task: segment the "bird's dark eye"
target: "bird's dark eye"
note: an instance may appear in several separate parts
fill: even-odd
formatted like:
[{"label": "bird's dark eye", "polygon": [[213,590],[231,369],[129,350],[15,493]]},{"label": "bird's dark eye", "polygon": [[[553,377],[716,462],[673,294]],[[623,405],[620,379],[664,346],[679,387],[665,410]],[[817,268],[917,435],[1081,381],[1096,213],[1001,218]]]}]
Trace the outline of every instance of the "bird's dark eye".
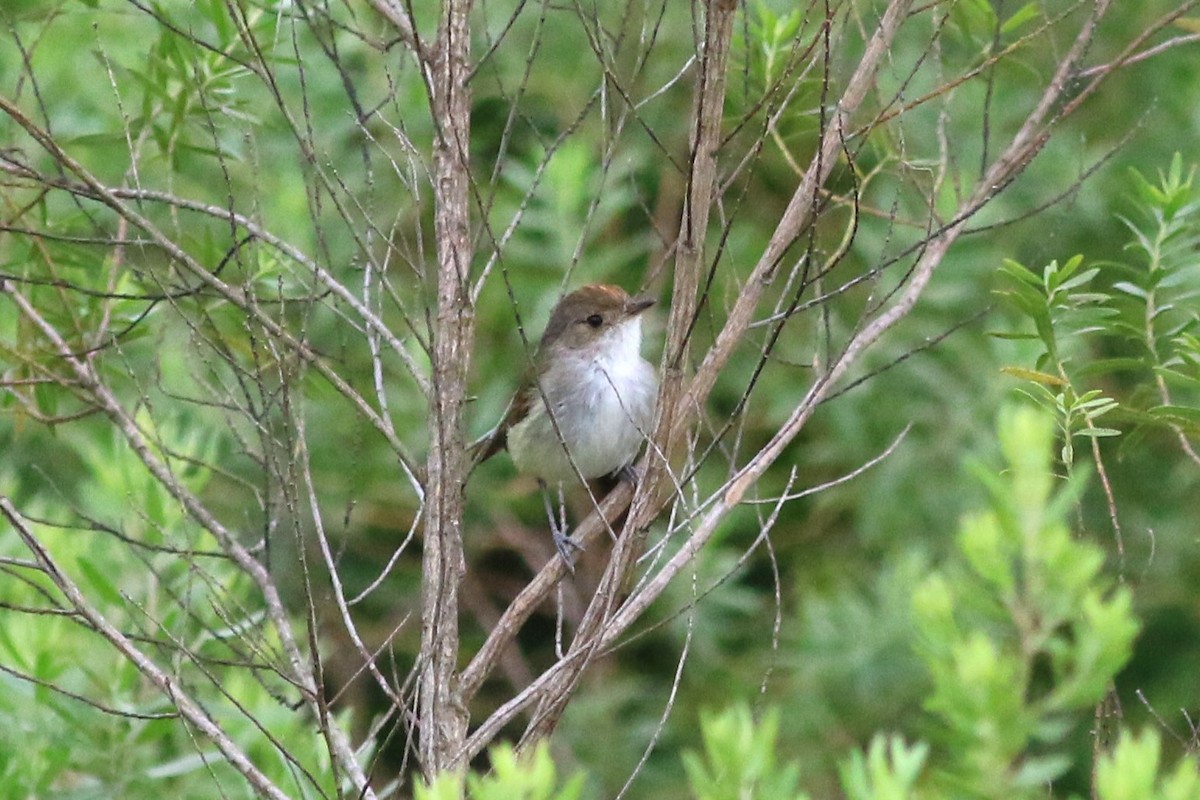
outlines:
[{"label": "bird's dark eye", "polygon": [[599,328],[603,323],[603,317],[599,314],[592,314],[585,319],[585,321],[591,328]]}]

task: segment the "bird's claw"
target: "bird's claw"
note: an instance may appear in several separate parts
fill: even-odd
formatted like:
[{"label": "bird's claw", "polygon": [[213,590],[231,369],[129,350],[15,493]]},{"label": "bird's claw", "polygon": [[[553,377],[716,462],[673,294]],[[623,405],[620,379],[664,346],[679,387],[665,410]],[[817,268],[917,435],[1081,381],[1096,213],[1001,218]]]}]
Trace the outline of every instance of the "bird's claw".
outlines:
[{"label": "bird's claw", "polygon": [[565,533],[557,530],[552,531],[553,542],[558,553],[570,573],[574,574],[573,556],[577,553],[581,552],[585,549]]},{"label": "bird's claw", "polygon": [[640,481],[641,476],[636,467],[632,464],[628,464],[619,468],[613,475],[618,481],[629,483],[636,487]]}]

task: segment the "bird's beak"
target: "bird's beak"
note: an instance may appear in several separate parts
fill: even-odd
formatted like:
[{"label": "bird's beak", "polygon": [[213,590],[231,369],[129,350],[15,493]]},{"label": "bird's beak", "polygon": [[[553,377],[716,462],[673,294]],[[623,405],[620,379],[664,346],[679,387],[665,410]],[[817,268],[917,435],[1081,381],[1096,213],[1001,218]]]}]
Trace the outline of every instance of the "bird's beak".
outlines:
[{"label": "bird's beak", "polygon": [[656,303],[655,299],[648,297],[631,298],[626,304],[625,309],[626,314],[630,316],[636,316],[652,306]]}]

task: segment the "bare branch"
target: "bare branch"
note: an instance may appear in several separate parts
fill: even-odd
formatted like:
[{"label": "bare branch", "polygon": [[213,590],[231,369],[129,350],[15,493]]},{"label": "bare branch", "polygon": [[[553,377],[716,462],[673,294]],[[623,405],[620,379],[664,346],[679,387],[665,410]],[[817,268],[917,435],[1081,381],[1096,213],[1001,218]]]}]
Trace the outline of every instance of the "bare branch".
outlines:
[{"label": "bare branch", "polygon": [[426,55],[416,34],[410,11],[400,0],[370,0],[372,7],[390,22],[403,42],[411,48],[420,59],[425,60]]},{"label": "bare branch", "polygon": [[287,795],[269,780],[237,746],[215,720],[194,700],[177,680],[160,668],[92,605],[71,578],[61,569],[25,522],[7,497],[0,495],[0,509],[39,564],[79,614],[86,619],[90,626],[106,639],[158,687],[184,718],[207,738],[214,743],[228,762],[243,775],[259,795],[274,800],[287,800]]},{"label": "bare branch", "polygon": [[423,553],[422,624],[419,689],[420,753],[421,768],[430,778],[441,770],[455,767],[467,729],[468,713],[455,689],[459,646],[458,623],[458,587],[465,569],[462,546],[463,488],[469,465],[465,444],[464,410],[473,322],[470,276],[471,265],[469,171],[470,93],[467,81],[470,71],[470,0],[446,0],[440,24],[430,85],[432,115],[437,124],[435,147],[435,226],[438,250],[437,302],[433,344],[433,394],[431,407],[428,500]]}]

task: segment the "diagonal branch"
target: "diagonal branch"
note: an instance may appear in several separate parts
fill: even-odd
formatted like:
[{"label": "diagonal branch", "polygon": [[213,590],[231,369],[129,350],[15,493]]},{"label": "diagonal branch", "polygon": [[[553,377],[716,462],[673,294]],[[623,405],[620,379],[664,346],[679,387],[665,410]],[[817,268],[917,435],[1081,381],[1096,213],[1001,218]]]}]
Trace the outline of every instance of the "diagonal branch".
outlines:
[{"label": "diagonal branch", "polygon": [[[280,593],[266,566],[258,560],[197,496],[177,480],[169,463],[157,454],[138,426],[137,422],[112,391],[100,378],[92,364],[73,352],[57,330],[9,282],[0,282],[0,290],[9,296],[22,314],[46,336],[77,377],[80,386],[108,416],[153,477],[186,511],[190,517],[216,538],[222,549],[254,581],[266,606],[267,614],[278,635],[290,668],[286,676],[300,692],[305,703],[319,719],[323,714],[321,691],[295,635]],[[325,730],[333,756],[363,793],[364,800],[375,797],[365,775],[357,761],[346,735],[336,723],[330,722]]]},{"label": "diagonal branch", "polygon": [[407,6],[399,0],[370,0],[370,4],[394,27],[401,41],[410,47],[421,61],[426,60],[427,56],[415,30],[411,13],[411,6]]},{"label": "diagonal branch", "polygon": [[89,603],[77,585],[57,564],[6,496],[0,496],[0,510],[34,557],[42,570],[63,593],[77,613],[157,687],[179,711],[184,718],[214,744],[224,757],[250,784],[258,795],[273,800],[287,800],[287,795],[256,767],[248,755],[240,749],[203,707],[193,700],[181,684],[159,666]]},{"label": "diagonal branch", "polygon": [[907,16],[913,0],[891,0],[833,112],[832,119],[823,134],[817,152],[811,161],[760,258],[747,279],[713,345],[706,355],[680,404],[684,409],[697,409],[703,406],[716,380],[747,331],[763,294],[774,278],[776,268],[788,250],[814,218],[820,195],[819,189],[828,181],[850,129],[850,117],[861,105],[874,85],[876,76],[901,25]]}]

